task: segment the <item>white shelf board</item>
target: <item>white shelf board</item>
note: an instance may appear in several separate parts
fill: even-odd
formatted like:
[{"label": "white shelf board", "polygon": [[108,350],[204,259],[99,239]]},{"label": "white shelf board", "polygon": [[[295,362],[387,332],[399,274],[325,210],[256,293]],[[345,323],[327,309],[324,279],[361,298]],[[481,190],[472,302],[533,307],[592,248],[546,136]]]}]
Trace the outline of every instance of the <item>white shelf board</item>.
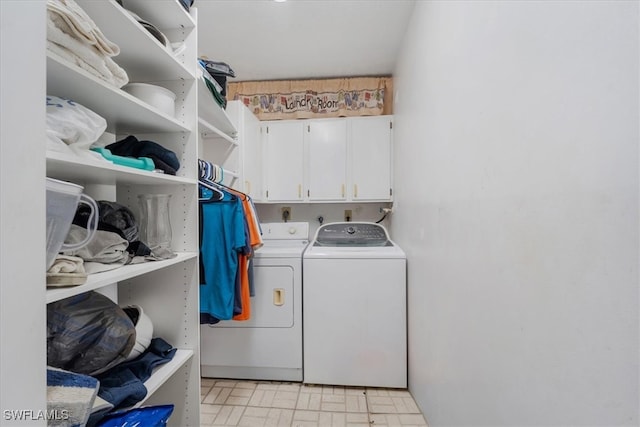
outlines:
[{"label": "white shelf board", "polygon": [[91,110],[106,119],[108,132],[121,134],[128,133],[175,132],[187,132],[191,131],[185,124],[116,87],[107,83],[99,78],[50,52],[47,52],[47,94],[72,100]]},{"label": "white shelf board", "polygon": [[199,130],[200,134],[203,139],[223,139],[229,143],[233,145],[238,145],[237,140],[232,138],[202,118],[200,116],[198,120]]},{"label": "white shelf board", "polygon": [[46,302],[50,303],[89,291],[101,288],[117,282],[135,277],[180,263],[197,257],[197,253],[191,252],[178,253],[176,257],[168,260],[158,261],[152,261],[139,264],[134,264],[121,267],[117,269],[88,275],[86,283],[82,285],[62,288],[48,288],[46,294]]},{"label": "white shelf board", "polygon": [[194,185],[198,182],[193,179],[159,173],[113,164],[109,162],[80,157],[63,153],[48,151],[46,161],[47,176],[52,178],[89,183],[113,185],[113,184],[178,185]]},{"label": "white shelf board", "polygon": [[[204,120],[217,130],[221,131],[232,139],[236,136],[237,130],[222,107],[217,104],[205,83],[202,76],[197,77],[198,99],[198,116]],[[202,71],[198,69],[197,73],[201,73]]]},{"label": "white shelf board", "polygon": [[[120,53],[111,59],[127,71],[130,81],[157,81],[183,79],[189,80],[194,78],[193,73],[171,53],[123,8],[114,1],[78,0],[79,4],[92,19],[108,40],[120,46]],[[156,9],[164,9],[157,6],[156,2]]]},{"label": "white shelf board", "polygon": [[188,361],[193,357],[194,353],[192,350],[186,349],[177,349],[177,350],[172,359],[168,362],[160,366],[154,370],[152,375],[144,384],[147,390],[147,394],[146,397],[135,405],[136,408],[144,405],[147,399],[151,397],[155,391],[156,391],[174,374]]}]

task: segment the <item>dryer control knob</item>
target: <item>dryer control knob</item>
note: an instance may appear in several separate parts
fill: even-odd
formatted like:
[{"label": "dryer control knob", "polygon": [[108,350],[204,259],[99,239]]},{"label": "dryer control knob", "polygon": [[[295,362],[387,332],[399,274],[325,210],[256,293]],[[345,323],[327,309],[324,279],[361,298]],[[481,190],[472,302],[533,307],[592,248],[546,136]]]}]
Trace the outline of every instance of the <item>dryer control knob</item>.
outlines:
[{"label": "dryer control knob", "polygon": [[295,227],[290,227],[288,231],[290,235],[296,234],[297,230]]}]

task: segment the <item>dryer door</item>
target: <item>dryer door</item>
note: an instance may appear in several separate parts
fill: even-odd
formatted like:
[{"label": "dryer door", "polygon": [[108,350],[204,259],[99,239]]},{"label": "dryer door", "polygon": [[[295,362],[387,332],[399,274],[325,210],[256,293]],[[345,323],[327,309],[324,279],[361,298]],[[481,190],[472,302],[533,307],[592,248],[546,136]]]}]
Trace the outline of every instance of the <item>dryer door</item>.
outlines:
[{"label": "dryer door", "polygon": [[247,321],[223,321],[217,324],[216,328],[222,327],[243,328],[251,327],[278,328],[291,328],[294,324],[294,268],[290,265],[267,265],[254,263],[254,281],[255,296],[251,298],[251,318]]}]

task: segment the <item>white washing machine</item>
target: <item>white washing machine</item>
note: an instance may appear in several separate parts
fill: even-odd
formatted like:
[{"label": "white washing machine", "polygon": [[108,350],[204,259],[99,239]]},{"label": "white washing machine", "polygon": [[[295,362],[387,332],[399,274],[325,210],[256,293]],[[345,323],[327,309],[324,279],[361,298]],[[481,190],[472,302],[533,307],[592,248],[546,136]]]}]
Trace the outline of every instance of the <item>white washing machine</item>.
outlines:
[{"label": "white washing machine", "polygon": [[255,296],[251,298],[251,318],[247,321],[222,321],[215,325],[201,325],[201,373],[203,377],[293,381],[302,381],[302,254],[309,241],[309,224],[298,222],[283,223],[261,223],[264,245],[254,253],[253,267]]},{"label": "white washing machine", "polygon": [[407,387],[406,272],[406,258],[404,253],[389,237],[385,228],[378,223],[347,222],[325,224],[318,229],[314,238],[305,251],[303,259],[303,275],[304,383],[315,384],[403,388]]}]

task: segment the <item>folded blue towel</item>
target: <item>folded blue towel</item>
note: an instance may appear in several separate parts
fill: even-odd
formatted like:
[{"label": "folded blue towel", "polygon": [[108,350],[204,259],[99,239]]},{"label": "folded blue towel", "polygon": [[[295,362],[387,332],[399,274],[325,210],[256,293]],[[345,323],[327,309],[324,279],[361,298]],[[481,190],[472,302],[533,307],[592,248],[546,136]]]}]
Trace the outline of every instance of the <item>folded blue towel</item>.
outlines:
[{"label": "folded blue towel", "polygon": [[48,426],[62,426],[67,427],[84,426],[88,421],[99,386],[98,380],[90,376],[75,373],[51,367],[47,367],[47,399],[48,421]]}]

